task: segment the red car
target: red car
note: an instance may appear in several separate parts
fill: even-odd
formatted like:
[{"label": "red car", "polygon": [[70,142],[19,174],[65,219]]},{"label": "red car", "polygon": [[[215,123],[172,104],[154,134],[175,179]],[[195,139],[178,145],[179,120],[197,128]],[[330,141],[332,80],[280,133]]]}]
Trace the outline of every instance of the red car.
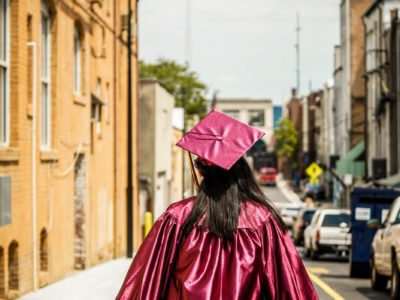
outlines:
[{"label": "red car", "polygon": [[265,185],[271,185],[275,186],[276,184],[276,177],[277,173],[275,168],[271,168],[269,167],[265,168],[265,167],[260,169],[258,175],[260,184]]}]

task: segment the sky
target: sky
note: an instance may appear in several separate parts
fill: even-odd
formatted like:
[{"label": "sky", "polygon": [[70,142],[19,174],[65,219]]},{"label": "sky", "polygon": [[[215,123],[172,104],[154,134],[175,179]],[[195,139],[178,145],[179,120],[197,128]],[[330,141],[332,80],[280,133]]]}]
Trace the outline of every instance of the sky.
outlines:
[{"label": "sky", "polygon": [[[218,97],[268,98],[279,104],[290,95],[291,88],[296,86],[296,55],[295,51],[296,35],[296,12],[299,11],[301,28],[300,37],[301,94],[305,94],[312,90],[322,88],[324,83],[333,77],[333,54],[334,46],[339,40],[339,0],[188,0],[140,0],[139,5],[139,57],[147,62],[155,62],[159,57],[173,59],[183,63],[189,57],[190,66],[208,86],[211,94],[215,91],[219,92]],[[187,56],[186,22],[186,1],[191,1],[191,25],[190,52]]]}]

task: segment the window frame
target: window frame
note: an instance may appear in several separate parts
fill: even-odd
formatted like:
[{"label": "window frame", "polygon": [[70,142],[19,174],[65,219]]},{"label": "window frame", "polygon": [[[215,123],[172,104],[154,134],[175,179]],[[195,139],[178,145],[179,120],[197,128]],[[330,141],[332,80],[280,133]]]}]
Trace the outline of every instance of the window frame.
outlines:
[{"label": "window frame", "polygon": [[74,92],[77,96],[78,95],[82,94],[82,49],[81,51],[82,43],[82,35],[77,24],[75,22],[74,29],[74,41],[73,43],[74,49]]},{"label": "window frame", "polygon": [[[51,61],[52,57],[51,42],[51,14],[49,9],[48,4],[43,1],[41,3],[41,22],[40,42],[41,50],[40,54],[41,58],[40,79],[40,148],[46,150],[51,149],[51,142],[52,138],[51,133],[51,107],[52,109],[51,100]],[[43,45],[43,19],[46,18],[46,58],[45,56],[47,69],[45,76],[43,73],[44,68],[43,63],[45,61],[43,58],[44,49],[42,49]],[[46,86],[46,99],[43,99],[43,87]],[[46,115],[44,115],[44,108],[45,104],[44,101],[46,101]],[[46,140],[44,140],[44,133],[46,130]],[[46,126],[46,128],[42,127]]]},{"label": "window frame", "polygon": [[[248,112],[248,124],[252,126],[259,127],[264,127],[266,122],[265,121],[265,110],[263,109],[249,109]],[[259,117],[261,114],[262,116],[262,123],[260,122],[261,123],[256,122],[252,122],[252,114],[254,114],[257,113]]]},{"label": "window frame", "polygon": [[3,1],[1,9],[4,9],[5,14],[4,25],[5,26],[4,33],[5,34],[4,41],[5,42],[4,49],[4,54],[5,60],[0,60],[0,69],[4,69],[5,74],[4,79],[4,103],[1,99],[0,105],[4,106],[4,112],[3,112],[5,120],[4,119],[5,128],[0,129],[2,131],[0,135],[0,147],[8,147],[10,144],[10,82],[10,11],[9,0],[1,0]]}]

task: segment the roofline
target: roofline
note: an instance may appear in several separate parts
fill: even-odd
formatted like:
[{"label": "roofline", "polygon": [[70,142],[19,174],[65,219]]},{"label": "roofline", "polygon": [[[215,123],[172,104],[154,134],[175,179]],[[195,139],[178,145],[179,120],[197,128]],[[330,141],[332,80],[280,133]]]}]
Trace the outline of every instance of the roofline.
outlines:
[{"label": "roofline", "polygon": [[371,4],[371,5],[366,11],[363,15],[365,17],[369,17],[369,16],[375,8],[383,2],[383,0],[376,0],[375,2]]}]

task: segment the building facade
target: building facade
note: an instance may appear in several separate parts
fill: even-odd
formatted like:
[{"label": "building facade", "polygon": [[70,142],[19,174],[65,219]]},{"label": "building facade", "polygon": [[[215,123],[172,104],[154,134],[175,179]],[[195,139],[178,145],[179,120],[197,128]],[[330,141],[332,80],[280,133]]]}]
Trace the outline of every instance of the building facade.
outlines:
[{"label": "building facade", "polygon": [[172,112],[174,107],[174,99],[155,79],[140,79],[139,108],[139,174],[140,178],[148,178],[148,186],[144,189],[149,192],[145,206],[147,211],[152,211],[155,220],[162,214],[171,202],[172,186],[173,140]]},{"label": "building facade", "polygon": [[[127,218],[132,219],[135,230],[139,227],[137,223],[137,169],[133,170],[132,178],[134,207],[132,213],[126,214],[127,167],[127,122],[128,88],[131,88],[133,113],[130,117],[135,125],[137,121],[137,39],[134,33],[132,44],[132,78],[128,84],[128,55],[126,22],[128,9],[126,1],[106,1],[4,0],[0,2],[1,25],[1,46],[0,150],[0,298],[13,298],[63,278],[68,272],[87,268],[103,261],[127,254]],[[136,1],[132,1],[133,15],[132,25],[137,23]],[[137,149],[133,146],[133,167],[137,161]],[[131,134],[134,142],[137,138],[137,125]],[[133,241],[138,246],[136,231]]]},{"label": "building facade", "polygon": [[399,53],[398,36],[398,8],[400,8],[400,1],[375,1],[366,12],[363,19],[365,27],[365,45],[367,52],[365,61],[367,92],[367,152],[367,177],[373,179],[379,179],[387,176],[396,174],[400,172],[398,140],[400,140],[399,131],[399,123],[398,118],[400,111],[398,101],[398,58]]},{"label": "building facade", "polygon": [[265,133],[263,140],[267,146],[268,151],[273,147],[273,143],[272,139],[273,135],[274,118],[273,105],[272,101],[268,99],[253,99],[217,98],[215,108],[221,111],[240,121],[260,129]]},{"label": "building facade", "polygon": [[342,156],[359,143],[364,140],[365,134],[365,83],[363,78],[364,72],[364,40],[362,16],[367,9],[371,4],[373,0],[342,0],[340,7],[340,45],[335,47],[335,91],[336,107],[340,112],[336,114],[335,122],[337,127],[338,134],[337,150],[338,154]]}]

